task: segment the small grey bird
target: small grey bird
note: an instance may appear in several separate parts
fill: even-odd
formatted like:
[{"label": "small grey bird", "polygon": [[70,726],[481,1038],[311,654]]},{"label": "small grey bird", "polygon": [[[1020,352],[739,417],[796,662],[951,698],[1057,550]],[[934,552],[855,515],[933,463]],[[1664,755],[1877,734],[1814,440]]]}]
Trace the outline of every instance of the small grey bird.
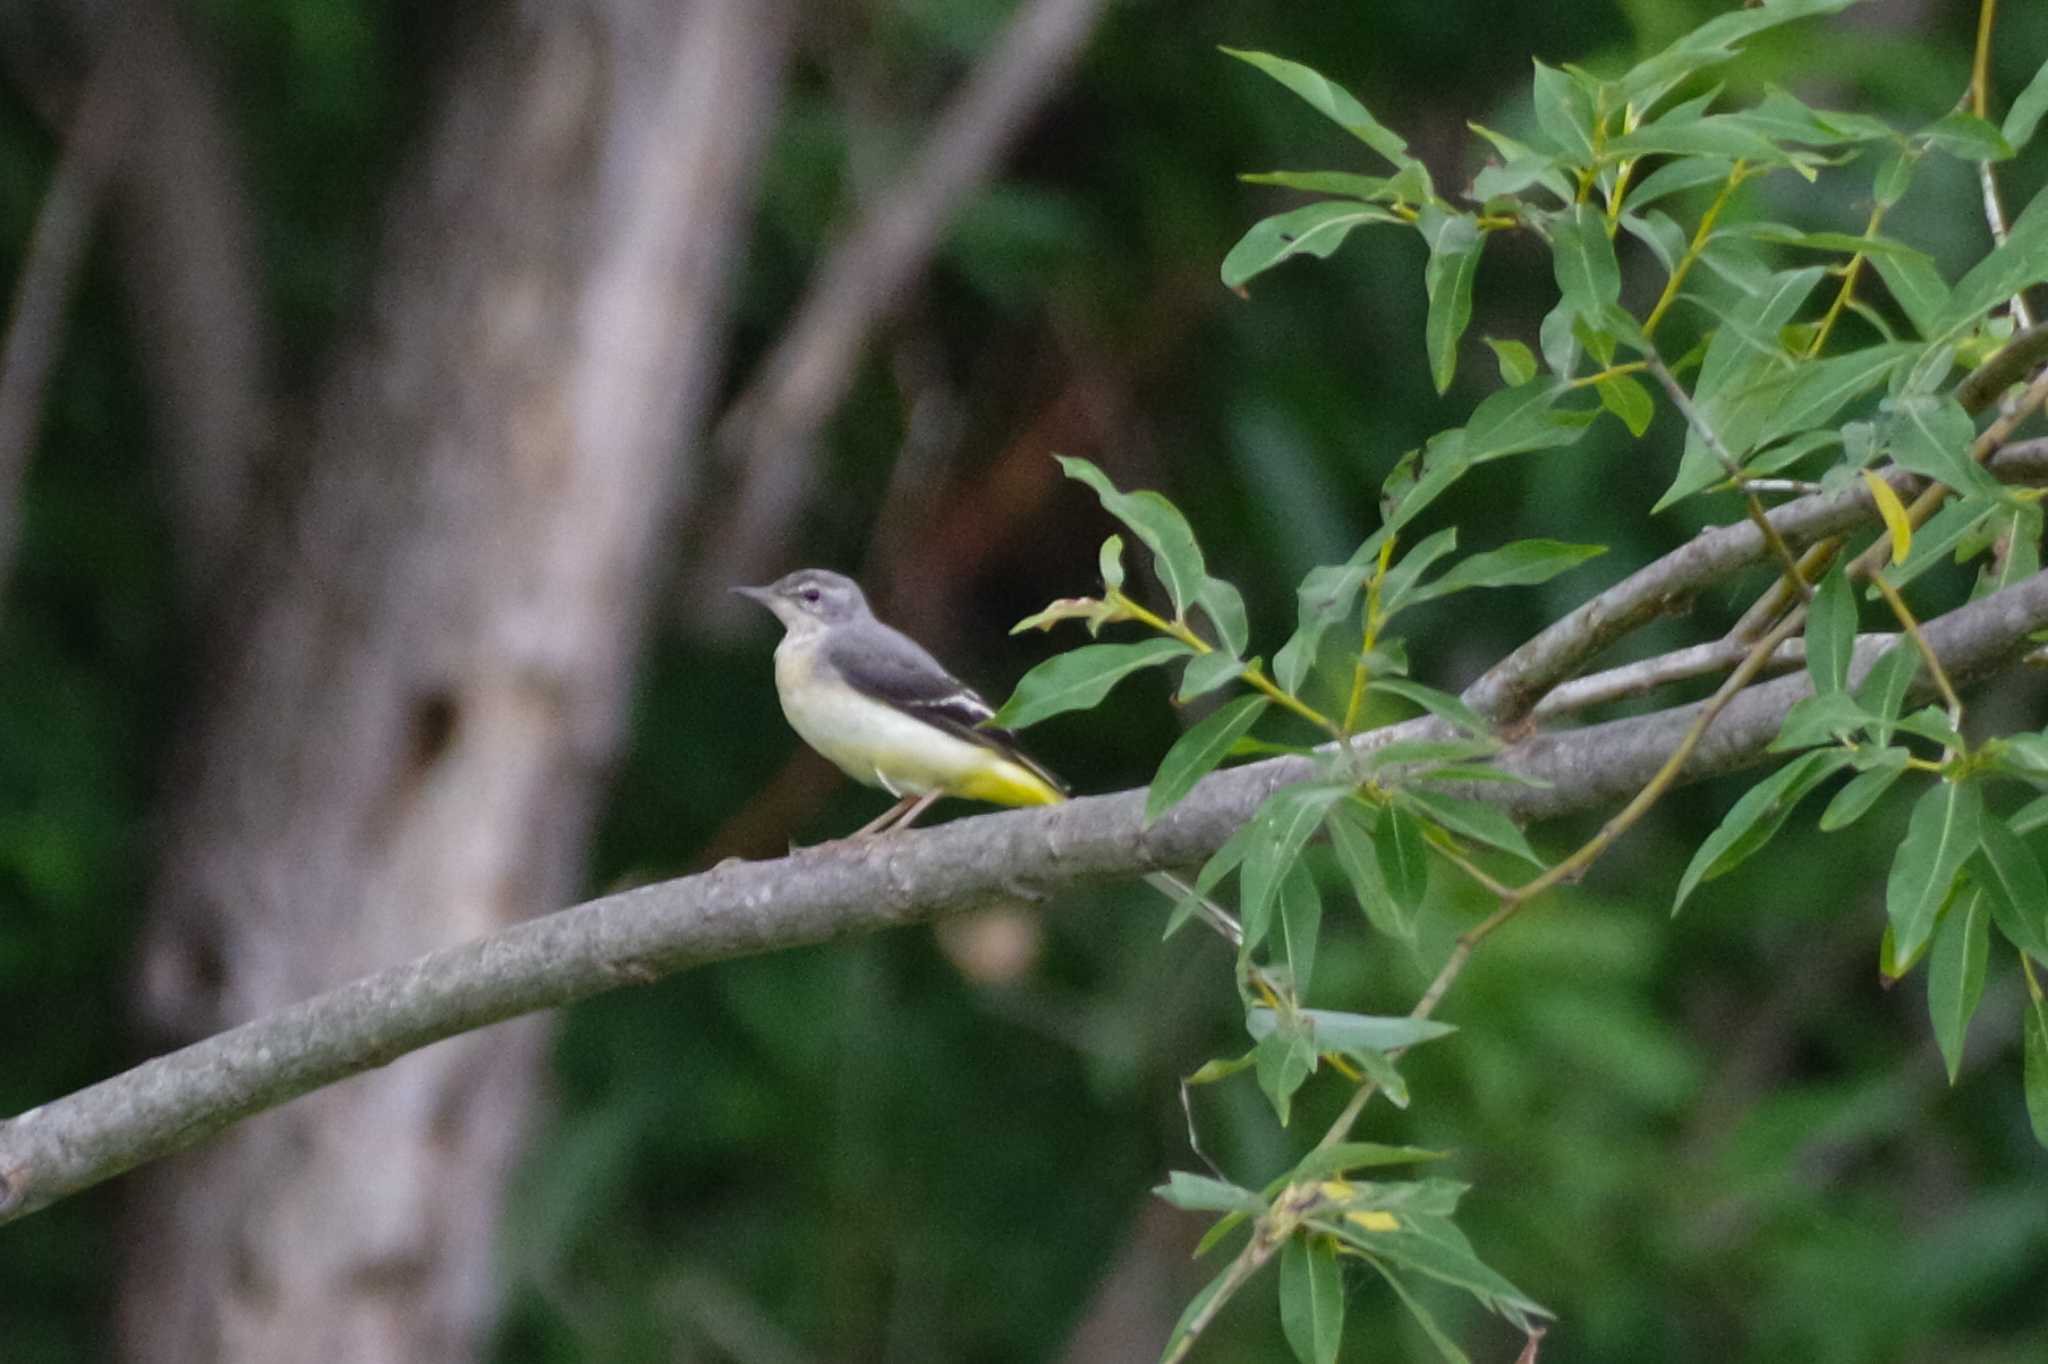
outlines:
[{"label": "small grey bird", "polygon": [[1011,733],[987,727],[993,709],[913,640],[876,619],[857,584],[838,573],[804,568],[766,586],[732,589],[768,607],[787,630],[775,653],[775,679],[784,716],[805,742],[855,780],[899,797],[899,803],[858,834],[907,826],[941,796],[950,795],[1010,806],[1053,804],[1065,799],[1064,789],[1052,774],[1021,751]]}]

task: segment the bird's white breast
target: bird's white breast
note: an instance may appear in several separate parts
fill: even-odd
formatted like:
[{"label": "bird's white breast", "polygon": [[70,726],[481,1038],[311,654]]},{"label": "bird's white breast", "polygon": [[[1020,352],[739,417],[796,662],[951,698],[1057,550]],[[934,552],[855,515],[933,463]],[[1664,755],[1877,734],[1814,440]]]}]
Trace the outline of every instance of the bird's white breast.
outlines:
[{"label": "bird's white breast", "polygon": [[954,736],[863,695],[817,666],[815,637],[801,640],[790,634],[775,651],[775,672],[779,696],[787,721],[809,745],[857,781],[903,796],[950,789],[991,763],[991,750]]}]

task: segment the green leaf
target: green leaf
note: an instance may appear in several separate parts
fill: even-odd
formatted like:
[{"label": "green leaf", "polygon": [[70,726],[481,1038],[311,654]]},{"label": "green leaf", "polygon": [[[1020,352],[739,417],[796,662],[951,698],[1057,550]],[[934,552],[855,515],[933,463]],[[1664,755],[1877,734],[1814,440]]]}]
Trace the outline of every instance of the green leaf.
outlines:
[{"label": "green leaf", "polygon": [[1763,164],[1797,164],[1798,158],[1752,129],[1743,119],[1729,115],[1712,115],[1690,120],[1662,120],[1644,125],[1633,132],[1607,140],[1605,152],[1612,157],[1631,158],[1649,155],[1706,156],[1729,160],[1742,159]]},{"label": "green leaf", "polygon": [[1269,1024],[1267,1033],[1260,1037],[1255,1050],[1257,1079],[1272,1106],[1281,1127],[1287,1126],[1290,1118],[1292,1098],[1316,1067],[1317,1055],[1305,1032],[1297,1030],[1280,1030]]},{"label": "green leaf", "polygon": [[1540,869],[1546,865],[1527,840],[1521,829],[1498,807],[1478,801],[1410,787],[1396,792],[1397,807],[1407,805],[1451,831],[1522,858]]},{"label": "green leaf", "polygon": [[2005,141],[2016,150],[2024,147],[2033,137],[2044,115],[2048,113],[2048,62],[2044,62],[2011,105],[2000,131]]},{"label": "green leaf", "polygon": [[1307,572],[1297,590],[1297,630],[1274,657],[1274,679],[1287,692],[1296,693],[1314,661],[1323,635],[1332,627],[1353,617],[1362,587],[1375,571],[1380,548],[1389,532],[1383,529],[1367,539],[1344,565],[1320,565]]},{"label": "green leaf", "polygon": [[1904,748],[1888,747],[1879,751],[1861,773],[1843,786],[1824,810],[1818,822],[1822,832],[1832,832],[1851,825],[1872,807],[1906,771],[1910,753]]},{"label": "green leaf", "polygon": [[1960,735],[1940,708],[1932,705],[1900,717],[1895,723],[1897,728],[1906,733],[1929,739],[1944,747],[1960,751],[1964,746]]},{"label": "green leaf", "polygon": [[1465,429],[1459,457],[1467,464],[1476,464],[1527,452],[1553,448],[1573,442],[1597,414],[1593,409],[1560,409],[1556,403],[1570,391],[1554,378],[1541,378],[1524,386],[1491,394],[1475,408]]},{"label": "green leaf", "polygon": [[1986,891],[1992,918],[2013,947],[2048,964],[2048,881],[2035,854],[2011,822],[1988,812],[1980,819],[1978,852],[1969,864],[1972,879]]},{"label": "green leaf", "polygon": [[1688,249],[1689,242],[1685,231],[1661,209],[1650,208],[1645,212],[1624,212],[1619,219],[1621,227],[1649,247],[1668,276],[1676,272]]},{"label": "green leaf", "polygon": [[1469,322],[1472,308],[1472,288],[1484,240],[1474,217],[1447,214],[1432,204],[1424,204],[1416,223],[1430,249],[1424,275],[1428,306],[1425,324],[1425,342],[1433,382],[1438,393],[1446,392],[1455,374],[1459,342]]},{"label": "green leaf", "polygon": [[1542,583],[1608,551],[1605,545],[1573,544],[1547,539],[1529,539],[1473,555],[1456,564],[1442,576],[1408,593],[1404,604],[1411,605],[1467,589],[1534,585]]},{"label": "green leaf", "polygon": [[1198,1241],[1190,1258],[1199,1259],[1204,1257],[1229,1237],[1231,1233],[1246,1223],[1250,1215],[1244,1212],[1231,1212],[1216,1220]]},{"label": "green leaf", "polygon": [[1184,703],[1208,694],[1238,678],[1246,666],[1244,661],[1226,650],[1218,649],[1190,658],[1183,672],[1181,685],[1176,693],[1176,700]]},{"label": "green leaf", "polygon": [[1595,386],[1604,408],[1619,418],[1632,436],[1641,437],[1647,429],[1655,413],[1654,403],[1648,391],[1631,376],[1621,375],[1601,379]]},{"label": "green leaf", "polygon": [[1125,580],[1122,556],[1124,541],[1120,535],[1111,535],[1106,539],[1099,552],[1099,570],[1106,591],[1113,592],[1121,588]]},{"label": "green leaf", "polygon": [[1214,577],[1203,576],[1192,598],[1209,618],[1222,651],[1234,656],[1242,653],[1248,641],[1248,618],[1241,594],[1233,584]]},{"label": "green leaf", "polygon": [[1249,823],[1253,831],[1240,874],[1241,916],[1247,950],[1264,939],[1283,876],[1296,861],[1332,803],[1348,795],[1349,788],[1341,785],[1299,785],[1280,788],[1264,801]]},{"label": "green leaf", "polygon": [[1688,157],[1669,161],[1644,178],[1628,191],[1625,201],[1629,208],[1638,212],[1658,200],[1680,192],[1709,184],[1721,184],[1727,180],[1732,171],[1732,161],[1723,158],[1703,157]]},{"label": "green leaf", "polygon": [[1876,204],[1888,208],[1903,198],[1909,187],[1919,159],[1917,150],[1904,146],[1895,146],[1879,157],[1873,176],[1872,197]]},{"label": "green leaf", "polygon": [[2025,836],[2048,826],[2048,796],[2040,796],[2029,802],[2013,813],[2008,820],[2014,832]]},{"label": "green leaf", "polygon": [[1988,914],[1982,888],[1972,888],[1957,898],[1937,929],[1929,962],[1928,1000],[1936,1041],[1944,1057],[1951,1086],[1958,1076],[1968,1025],[1981,999],[1988,955]]},{"label": "green leaf", "polygon": [[1569,73],[1536,60],[1534,64],[1533,93],[1537,124],[1558,149],[1576,164],[1591,165],[1594,156],[1592,138],[1594,118],[1592,99],[1584,86]]},{"label": "green leaf", "polygon": [[1467,739],[1445,740],[1408,740],[1392,742],[1369,750],[1365,755],[1369,771],[1377,772],[1383,769],[1427,765],[1463,764],[1472,759],[1497,753],[1504,745],[1497,739]]},{"label": "green leaf", "polygon": [[1369,690],[1395,695],[1420,707],[1444,721],[1477,737],[1492,737],[1485,720],[1458,697],[1409,679],[1386,676],[1373,676],[1369,682]]},{"label": "green leaf", "polygon": [[1806,664],[1818,693],[1840,692],[1846,687],[1857,631],[1857,607],[1847,576],[1846,565],[1837,565],[1816,588],[1810,607],[1806,633]]},{"label": "green leaf", "polygon": [[2048,1147],[2048,1005],[2037,990],[2029,976],[2030,996],[2024,1007],[2023,1019],[2024,1051],[2024,1085],[2026,1104],[2034,1134],[2043,1147]]},{"label": "green leaf", "polygon": [[1182,735],[1166,753],[1148,792],[1145,820],[1149,824],[1179,801],[1230,752],[1231,746],[1254,725],[1270,703],[1265,697],[1253,695],[1227,702]]},{"label": "green leaf", "polygon": [[1727,873],[1761,848],[1775,835],[1801,799],[1823,780],[1849,762],[1850,754],[1836,748],[1805,753],[1758,783],[1737,800],[1716,830],[1702,843],[1683,875],[1672,907],[1675,915],[1697,885]]},{"label": "green leaf", "polygon": [[1552,246],[1555,277],[1563,300],[1582,318],[1596,319],[1619,300],[1621,279],[1613,244],[1607,233],[1604,216],[1590,204],[1582,202],[1559,214],[1552,231]]},{"label": "green leaf", "polygon": [[[1692,396],[1701,421],[1734,450],[1739,443],[1745,450],[1757,444],[1753,437],[1769,413],[1769,403],[1756,394],[1764,380],[1793,372],[1792,362],[1777,339],[1780,331],[1800,309],[1826,271],[1818,266],[1771,275],[1768,285],[1725,310],[1720,326],[1708,344]],[[1698,430],[1689,426],[1678,472],[1653,509],[1660,510],[1683,497],[1722,480],[1725,472]]]},{"label": "green leaf", "polygon": [[[1431,1019],[1418,1019],[1404,1015],[1376,1016],[1304,1008],[1297,1013],[1307,1023],[1316,1052],[1376,1051],[1384,1054],[1405,1049],[1454,1033],[1457,1027]],[[1278,1016],[1271,1010],[1258,1006],[1247,1012],[1247,1027],[1251,1036],[1262,1042],[1278,1029]]]},{"label": "green leaf", "polygon": [[1024,674],[1008,701],[989,722],[992,727],[1010,729],[1027,727],[1051,716],[1096,705],[1124,676],[1190,653],[1186,645],[1172,639],[1155,638],[1137,642],[1090,644],[1049,659]]},{"label": "green leaf", "polygon": [[1267,1203],[1256,1192],[1215,1178],[1182,1171],[1171,1171],[1167,1183],[1154,1188],[1154,1194],[1172,1206],[1188,1211],[1243,1212],[1254,1215],[1264,1212]]},{"label": "green leaf", "polygon": [[1444,1152],[1413,1146],[1397,1146],[1371,1142],[1344,1142],[1312,1150],[1286,1175],[1275,1181],[1276,1185],[1346,1174],[1358,1169],[1383,1167],[1389,1165],[1433,1162],[1444,1158]]},{"label": "green leaf", "polygon": [[1895,587],[1903,587],[1931,569],[1939,568],[1951,558],[1998,509],[1998,505],[1979,499],[1951,499],[1913,535],[1911,549],[1905,562],[1885,569],[1886,580]]},{"label": "green leaf", "polygon": [[1235,1262],[1227,1265],[1188,1302],[1177,1321],[1162,1352],[1162,1363],[1174,1357],[1196,1321],[1228,1283],[1239,1273]]},{"label": "green leaf", "polygon": [[2005,553],[1984,566],[1973,594],[1973,599],[2015,586],[2040,570],[2040,543],[2043,532],[2043,511],[2039,503],[2025,503],[2003,511],[1999,518],[2004,528],[1997,533],[2005,541]]},{"label": "green leaf", "polygon": [[1273,171],[1275,172],[1241,174],[1237,177],[1243,183],[1269,185],[1307,192],[1339,195],[1367,202],[1395,202],[1401,197],[1396,191],[1394,177],[1368,176],[1349,172],[1327,171]]},{"label": "green leaf", "polygon": [[1953,396],[1926,395],[1894,399],[1888,404],[1887,443],[1892,459],[1903,467],[1961,491],[1994,498],[2002,495],[2001,484],[1969,455],[1976,433],[1974,423]]},{"label": "green leaf", "polygon": [[1468,1357],[1396,1273],[1377,1258],[1366,1256],[1366,1260],[1386,1281],[1393,1289],[1405,1308],[1447,1364],[1471,1364]]},{"label": "green leaf", "polygon": [[1537,373],[1537,361],[1527,345],[1519,341],[1486,337],[1484,342],[1495,352],[1503,385],[1510,388],[1526,384],[1535,378]]},{"label": "green leaf", "polygon": [[1234,289],[1291,257],[1304,254],[1327,260],[1354,228],[1377,223],[1399,223],[1401,219],[1384,208],[1348,200],[1323,200],[1255,222],[1224,256],[1219,275],[1224,286]]},{"label": "green leaf", "polygon": [[1855,0],[1779,0],[1773,3],[1724,11],[1676,40],[1666,50],[1643,62],[1620,79],[1621,93],[1627,102],[1640,110],[1650,109],[1677,84],[1735,55],[1740,43],[1755,34],[1797,19],[1836,13]]},{"label": "green leaf", "polygon": [[1422,539],[1390,565],[1381,583],[1379,596],[1381,612],[1390,615],[1399,611],[1405,605],[1421,575],[1456,547],[1457,531],[1455,527],[1447,527]]},{"label": "green leaf", "polygon": [[1339,1237],[1370,1255],[1470,1292],[1489,1308],[1517,1320],[1552,1315],[1479,1260],[1464,1237],[1446,1217],[1399,1213],[1400,1229],[1392,1231],[1369,1229],[1346,1217],[1330,1227]]},{"label": "green leaf", "polygon": [[1355,800],[1332,805],[1325,822],[1334,855],[1368,921],[1376,931],[1413,945],[1416,931],[1414,915],[1394,900],[1384,880],[1374,848],[1374,837],[1366,821],[1366,809]]},{"label": "green leaf", "polygon": [[1902,638],[1881,655],[1857,687],[1854,695],[1863,709],[1881,718],[1882,722],[1870,726],[1874,740],[1881,745],[1890,744],[1892,729],[1921,664],[1916,646]]},{"label": "green leaf", "polygon": [[1981,258],[1957,283],[1935,333],[1937,337],[1975,324],[1982,314],[2048,276],[2048,199],[2038,195],[2012,224],[2006,241]]},{"label": "green leaf", "polygon": [[1861,235],[1823,231],[1809,231],[1774,222],[1749,222],[1725,226],[1717,231],[1716,238],[1737,237],[1848,255],[1863,255],[1872,259],[1888,256],[1914,258],[1932,268],[1932,258],[1916,248],[1884,236],[1871,234]]},{"label": "green leaf", "polygon": [[1950,299],[1950,291],[1931,259],[1916,254],[1911,256],[1880,255],[1870,258],[1873,265],[1917,332],[1924,338],[1934,339]]},{"label": "green leaf", "polygon": [[1412,162],[1404,140],[1373,117],[1353,96],[1310,68],[1267,53],[1225,47],[1220,50],[1263,71],[1343,129],[1399,167]]},{"label": "green leaf", "polygon": [[1427,886],[1428,862],[1421,823],[1399,806],[1390,806],[1381,815],[1373,846],[1383,881],[1394,905],[1410,918],[1420,909]]},{"label": "green leaf", "polygon": [[1314,877],[1304,861],[1298,859],[1288,867],[1281,880],[1279,900],[1284,948],[1297,996],[1305,996],[1311,987],[1322,914],[1321,897]]},{"label": "green leaf", "polygon": [[1279,1273],[1280,1316],[1285,1337],[1301,1364],[1336,1364],[1342,1335],[1344,1308],[1341,1277],[1333,1242],[1324,1236],[1295,1235],[1282,1244]]},{"label": "green leaf", "polygon": [[1166,497],[1151,490],[1121,492],[1097,466],[1081,458],[1055,456],[1067,476],[1094,489],[1106,511],[1129,527],[1154,553],[1155,569],[1174,604],[1177,617],[1184,614],[1189,605],[1196,601],[1206,579],[1204,559],[1186,520]]},{"label": "green leaf", "polygon": [[1791,707],[1782,721],[1779,734],[1768,747],[1770,752],[1792,751],[1820,744],[1834,744],[1866,725],[1872,719],[1853,698],[1842,692],[1823,692],[1803,698]]},{"label": "green leaf", "polygon": [[1884,382],[1901,363],[1918,355],[1923,348],[1913,343],[1890,343],[1800,365],[1794,370],[1761,383],[1755,392],[1771,409],[1758,431],[1744,442],[1729,447],[1739,461],[1751,449],[1828,422],[1845,404]]},{"label": "green leaf", "polygon": [[1999,130],[1984,120],[1962,110],[1954,110],[1914,134],[1915,139],[1933,148],[1965,160],[1976,161],[1999,161],[2014,156],[2014,148]]},{"label": "green leaf", "polygon": [[1887,881],[1886,902],[1897,960],[1909,960],[1925,946],[1933,930],[1936,914],[1949,893],[1960,869],[1979,844],[1983,808],[1981,792],[1975,782],[1944,780],[1928,790],[1915,804],[1904,839],[1895,856]]}]

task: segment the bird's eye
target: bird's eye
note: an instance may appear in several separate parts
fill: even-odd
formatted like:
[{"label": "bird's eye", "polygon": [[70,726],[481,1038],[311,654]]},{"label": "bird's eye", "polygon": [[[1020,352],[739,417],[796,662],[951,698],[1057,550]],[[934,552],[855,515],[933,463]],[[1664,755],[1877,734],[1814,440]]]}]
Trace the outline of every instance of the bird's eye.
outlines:
[{"label": "bird's eye", "polygon": [[812,587],[803,590],[800,595],[805,602],[811,604],[816,604],[821,601],[822,593],[818,588]]}]

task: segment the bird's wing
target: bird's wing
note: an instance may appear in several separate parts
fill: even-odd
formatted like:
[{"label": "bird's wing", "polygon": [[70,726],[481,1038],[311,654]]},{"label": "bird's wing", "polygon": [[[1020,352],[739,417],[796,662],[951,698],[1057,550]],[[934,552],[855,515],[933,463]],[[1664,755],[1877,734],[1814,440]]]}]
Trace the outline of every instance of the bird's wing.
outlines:
[{"label": "bird's wing", "polygon": [[826,660],[854,690],[957,737],[990,748],[1019,763],[1063,793],[1066,789],[1060,780],[1021,750],[1013,733],[986,725],[995,712],[979,694],[949,673],[930,653],[901,632],[874,622],[852,639],[828,633],[824,646]]}]

